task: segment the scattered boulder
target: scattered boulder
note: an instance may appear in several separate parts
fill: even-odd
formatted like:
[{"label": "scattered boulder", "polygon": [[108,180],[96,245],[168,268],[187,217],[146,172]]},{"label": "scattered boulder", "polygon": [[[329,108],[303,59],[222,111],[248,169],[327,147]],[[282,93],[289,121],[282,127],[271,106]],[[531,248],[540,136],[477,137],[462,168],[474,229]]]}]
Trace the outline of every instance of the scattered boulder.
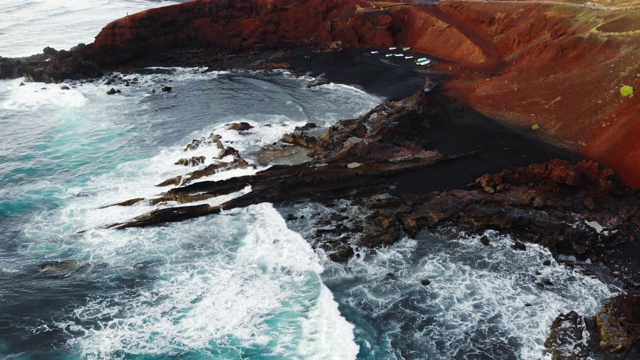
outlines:
[{"label": "scattered boulder", "polygon": [[184,149],[184,151],[190,151],[195,150],[200,147],[201,143],[202,145],[202,140],[197,139],[193,139]]},{"label": "scattered boulder", "polygon": [[172,87],[168,86],[164,85],[166,86],[164,86],[161,88],[162,92],[170,92],[172,91]]},{"label": "scattered boulder", "polygon": [[111,88],[111,89],[107,91],[107,95],[113,95],[117,93],[121,93],[121,91],[119,90],[117,90],[113,88]]},{"label": "scattered boulder", "polygon": [[527,249],[525,244],[519,241],[517,241],[511,246],[513,250],[526,251],[526,249]]},{"label": "scattered boulder", "polygon": [[254,126],[246,122],[242,122],[238,123],[232,123],[229,128],[231,130],[235,130],[239,132],[246,131],[252,129]]},{"label": "scattered boulder", "polygon": [[352,257],[353,257],[355,253],[352,247],[347,245],[346,247],[340,248],[336,251],[329,254],[329,257],[332,261],[337,262],[346,262]]},{"label": "scattered boulder", "polygon": [[70,87],[66,85],[64,85],[59,89],[64,90],[70,90]]},{"label": "scattered boulder", "polygon": [[318,125],[312,122],[309,122],[304,125],[305,126],[297,127],[296,126],[295,131],[305,131],[316,128],[317,126]]},{"label": "scattered boulder", "polygon": [[388,273],[384,276],[383,280],[386,281],[393,281],[397,280],[396,275],[392,273]]},{"label": "scattered boulder", "polygon": [[326,84],[329,84],[330,82],[328,79],[323,76],[319,76],[311,80],[307,83],[307,88],[310,88]]},{"label": "scattered boulder", "polygon": [[298,217],[291,213],[289,213],[285,218],[285,220],[290,221],[297,220],[298,218]]},{"label": "scattered boulder", "polygon": [[489,238],[485,235],[483,235],[480,239],[481,244],[485,246],[488,246],[490,243]]},{"label": "scattered boulder", "polygon": [[221,136],[212,132],[208,137],[209,140],[214,143],[219,150],[224,150],[224,146],[221,141]]},{"label": "scattered boulder", "polygon": [[422,279],[421,282],[421,283],[423,286],[427,286],[431,284],[431,281],[430,280],[425,278],[426,279]]},{"label": "scattered boulder", "polygon": [[175,164],[178,165],[191,166],[195,166],[203,164],[205,162],[206,158],[205,156],[199,156],[195,157],[187,158],[182,158],[178,160]]}]

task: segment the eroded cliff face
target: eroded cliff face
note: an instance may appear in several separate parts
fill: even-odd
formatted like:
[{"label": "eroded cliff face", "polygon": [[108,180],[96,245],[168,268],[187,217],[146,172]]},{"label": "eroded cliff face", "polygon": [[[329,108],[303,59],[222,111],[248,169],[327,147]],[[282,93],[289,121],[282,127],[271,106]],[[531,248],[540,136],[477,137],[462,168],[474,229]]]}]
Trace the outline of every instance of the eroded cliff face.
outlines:
[{"label": "eroded cliff face", "polygon": [[462,76],[449,83],[449,88],[455,90],[483,114],[526,128],[539,123],[543,132],[565,141],[567,146],[618,170],[626,182],[635,187],[640,187],[640,127],[637,123],[640,105],[637,97],[622,97],[618,89],[625,84],[638,87],[640,83],[640,64],[637,51],[640,46],[640,10],[613,10],[585,7],[533,4],[462,3],[451,2],[439,6],[448,15],[472,28],[475,34],[491,41],[493,48],[500,52],[505,65],[491,76],[454,69]]},{"label": "eroded cliff face", "polygon": [[200,0],[169,7],[150,10],[123,18],[108,24],[98,36],[86,55],[100,61],[120,62],[171,48],[193,48],[208,49],[225,54],[256,52],[272,49],[285,49],[303,45],[327,48],[336,41],[347,47],[384,46],[393,43],[388,28],[391,19],[387,16],[357,16],[365,5],[365,2],[336,0],[303,2],[290,0],[275,1],[259,0],[242,2],[223,0]]},{"label": "eroded cliff face", "polygon": [[64,52],[54,55],[50,62],[0,62],[0,76],[27,76],[37,80],[58,81],[63,78],[96,75],[100,69],[116,67],[136,59],[152,57],[171,48],[220,55],[258,52],[266,50],[284,50],[303,45],[322,50],[334,50],[344,47],[369,47],[406,46],[442,59],[434,68],[453,75],[444,87],[465,100],[481,113],[533,133],[532,124],[541,126],[536,134],[548,135],[566,146],[617,170],[629,185],[640,188],[640,126],[637,119],[640,109],[639,97],[622,97],[618,90],[624,84],[640,87],[640,12],[637,0],[625,0],[624,4],[615,6],[607,0],[569,3],[535,1],[446,1],[437,5],[402,4],[397,2],[330,0],[255,0],[239,2],[228,0],[197,0],[169,7],[154,9],[125,17],[108,24],[90,45],[73,53]]}]

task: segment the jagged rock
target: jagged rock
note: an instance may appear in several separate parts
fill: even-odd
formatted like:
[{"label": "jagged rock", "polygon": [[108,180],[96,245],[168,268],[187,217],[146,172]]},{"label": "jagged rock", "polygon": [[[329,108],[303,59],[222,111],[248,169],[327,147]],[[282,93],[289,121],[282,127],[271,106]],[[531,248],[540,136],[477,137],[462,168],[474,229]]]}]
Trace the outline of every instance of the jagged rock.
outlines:
[{"label": "jagged rock", "polygon": [[336,251],[329,254],[329,258],[333,261],[338,262],[347,262],[355,254],[353,249],[350,245],[340,249]]},{"label": "jagged rock", "polygon": [[193,139],[184,149],[184,151],[190,151],[195,150],[200,147],[201,143],[202,145],[202,140],[197,139]]},{"label": "jagged rock", "polygon": [[108,96],[109,95],[113,95],[115,94],[120,90],[113,89],[115,88],[112,88],[106,92]]},{"label": "jagged rock", "polygon": [[234,148],[229,146],[230,147],[225,148],[223,152],[222,151],[218,158],[223,158],[227,156],[229,156],[240,157],[240,153]]},{"label": "jagged rock", "polygon": [[600,339],[600,347],[605,350],[611,353],[617,353],[622,352],[630,348],[640,340],[640,294],[635,293],[618,296],[608,301],[596,315],[596,322]]},{"label": "jagged rock", "polygon": [[295,131],[298,131],[303,132],[308,130],[317,128],[317,124],[316,124],[312,122],[309,122],[304,125],[305,126],[297,127],[296,126]]},{"label": "jagged rock", "polygon": [[401,226],[394,214],[388,211],[380,210],[376,210],[368,216],[365,219],[367,226],[365,226],[365,231],[362,235],[360,242],[363,245],[370,248],[376,248],[391,245],[398,241],[401,237]]},{"label": "jagged rock", "polygon": [[483,235],[480,239],[481,244],[485,246],[487,246],[491,243],[490,242],[489,238],[485,235]]},{"label": "jagged rock", "polygon": [[100,209],[109,207],[114,206],[131,206],[136,204],[145,200],[144,198],[133,198],[135,199],[131,199],[117,203],[103,206],[99,207]]},{"label": "jagged rock", "polygon": [[262,165],[297,165],[307,162],[312,159],[307,155],[307,151],[303,148],[299,146],[277,145],[267,145],[260,149],[257,154],[258,162]]},{"label": "jagged rock", "polygon": [[235,156],[234,160],[230,162],[219,162],[208,165],[205,167],[182,176],[170,178],[156,185],[160,187],[171,185],[185,185],[200,178],[212,175],[222,170],[241,169],[255,167],[239,156]]},{"label": "jagged rock", "polygon": [[320,77],[317,77],[307,83],[307,88],[310,88],[322,85],[329,84],[330,82],[328,79],[322,76],[318,76]]},{"label": "jagged rock", "polygon": [[430,280],[425,278],[426,279],[422,279],[421,282],[421,283],[423,286],[427,286],[431,284],[431,281]]},{"label": "jagged rock", "polygon": [[560,314],[554,321],[551,326],[551,332],[548,338],[545,342],[546,353],[550,354],[553,360],[580,360],[587,359],[591,353],[585,338],[589,336],[585,324],[585,319],[574,311],[565,314]]},{"label": "jagged rock", "polygon": [[172,91],[172,87],[168,86],[164,85],[166,86],[164,86],[161,88],[162,92],[170,92]]},{"label": "jagged rock", "polygon": [[231,130],[235,130],[240,132],[242,131],[246,131],[253,128],[254,127],[250,124],[246,122],[242,122],[238,123],[232,123],[229,128]]},{"label": "jagged rock", "polygon": [[205,162],[206,158],[205,156],[197,156],[199,157],[183,158],[179,159],[175,164],[177,165],[192,166],[197,166],[202,164]]},{"label": "jagged rock", "polygon": [[57,53],[58,51],[55,49],[51,47],[48,46],[43,49],[43,54],[49,55],[53,55]]},{"label": "jagged rock", "polygon": [[224,150],[224,146],[221,141],[221,136],[212,132],[209,136],[208,139],[214,143],[219,150]]},{"label": "jagged rock", "polygon": [[523,243],[519,241],[517,241],[510,247],[515,250],[526,251],[526,245]]}]

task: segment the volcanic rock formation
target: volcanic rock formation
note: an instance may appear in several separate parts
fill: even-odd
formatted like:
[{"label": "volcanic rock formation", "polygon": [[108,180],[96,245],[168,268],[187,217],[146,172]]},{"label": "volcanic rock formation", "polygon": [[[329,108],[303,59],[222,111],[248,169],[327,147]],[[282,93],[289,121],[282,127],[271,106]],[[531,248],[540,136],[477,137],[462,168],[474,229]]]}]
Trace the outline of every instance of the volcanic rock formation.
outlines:
[{"label": "volcanic rock formation", "polygon": [[530,1],[447,1],[434,5],[371,1],[323,0],[298,1],[292,0],[255,0],[240,3],[228,0],[199,0],[130,15],[107,25],[96,38],[94,43],[71,52],[61,51],[28,59],[0,59],[0,75],[4,77],[26,76],[31,79],[57,82],[63,79],[98,75],[105,69],[154,64],[193,64],[221,66],[220,55],[256,53],[267,50],[284,50],[299,46],[330,50],[352,47],[385,47],[393,45],[407,46],[443,60],[434,67],[454,76],[444,86],[483,114],[522,129],[540,128],[537,133],[617,170],[628,184],[634,187],[640,186],[640,132],[636,117],[640,108],[638,97],[622,97],[617,90],[624,84],[640,87],[640,62],[637,57],[640,46],[640,12],[637,1],[611,2],[562,1],[558,2]]}]

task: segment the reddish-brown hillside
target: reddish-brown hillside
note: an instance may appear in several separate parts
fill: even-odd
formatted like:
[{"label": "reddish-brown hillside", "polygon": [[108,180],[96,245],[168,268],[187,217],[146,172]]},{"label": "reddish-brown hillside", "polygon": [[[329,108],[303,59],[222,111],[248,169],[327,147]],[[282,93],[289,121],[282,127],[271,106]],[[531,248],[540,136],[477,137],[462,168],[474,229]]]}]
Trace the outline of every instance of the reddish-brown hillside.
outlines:
[{"label": "reddish-brown hillside", "polygon": [[535,1],[448,1],[435,5],[401,4],[394,2],[331,0],[257,0],[241,2],[226,0],[197,0],[174,6],[150,10],[122,18],[107,25],[92,44],[75,57],[96,62],[102,66],[122,63],[138,57],[150,56],[160,51],[179,47],[201,49],[222,53],[242,53],[307,45],[315,48],[409,46],[416,50],[436,56],[443,60],[436,68],[454,75],[445,87],[484,114],[523,129],[539,124],[539,132],[560,140],[566,146],[617,170],[631,186],[640,187],[640,127],[637,116],[640,105],[640,97],[622,97],[618,90],[624,83],[640,89],[640,11],[625,2],[626,10],[608,6],[605,0],[598,1],[596,8],[591,4]]}]

